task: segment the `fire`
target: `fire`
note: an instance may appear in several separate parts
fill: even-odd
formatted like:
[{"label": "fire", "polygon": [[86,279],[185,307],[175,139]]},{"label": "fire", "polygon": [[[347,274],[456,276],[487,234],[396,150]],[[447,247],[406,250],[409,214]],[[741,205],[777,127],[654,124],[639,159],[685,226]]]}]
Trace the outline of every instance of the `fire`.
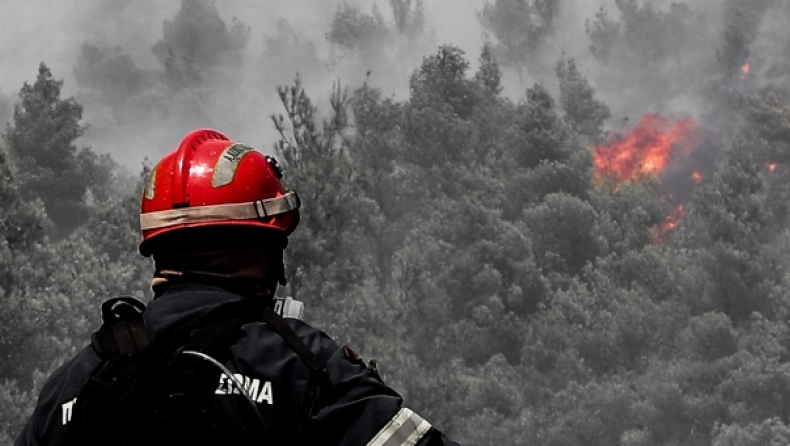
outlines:
[{"label": "fire", "polygon": [[778,167],[778,163],[772,162],[767,164],[766,163],[766,168],[771,172],[775,172]]},{"label": "fire", "polygon": [[673,212],[673,213],[667,216],[664,222],[661,227],[662,233],[666,233],[676,229],[687,213],[686,205],[679,205]]},{"label": "fire", "polygon": [[666,217],[664,221],[658,229],[658,233],[654,237],[654,242],[657,243],[666,240],[668,235],[675,231],[686,216],[689,210],[682,204],[677,206],[673,212]]},{"label": "fire", "polygon": [[673,122],[654,114],[648,114],[641,117],[637,125],[625,135],[615,134],[610,135],[610,144],[594,146],[593,153],[596,178],[613,177],[622,182],[632,180],[644,176],[658,176],[665,168],[669,162],[673,149],[678,150],[680,155],[686,157],[697,147],[698,126],[691,118]]},{"label": "fire", "polygon": [[751,68],[749,63],[747,62],[742,65],[740,69],[741,75],[741,79],[743,79],[747,77],[750,72]]},{"label": "fire", "polygon": [[692,178],[695,182],[699,182],[703,180],[704,178],[704,177],[700,172],[694,171],[691,176]]}]

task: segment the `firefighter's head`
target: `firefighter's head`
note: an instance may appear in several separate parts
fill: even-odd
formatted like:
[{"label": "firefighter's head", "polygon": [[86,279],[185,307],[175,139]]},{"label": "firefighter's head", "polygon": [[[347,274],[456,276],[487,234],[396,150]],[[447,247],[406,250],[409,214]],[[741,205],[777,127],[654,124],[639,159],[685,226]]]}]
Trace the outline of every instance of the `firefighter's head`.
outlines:
[{"label": "firefighter's head", "polygon": [[281,182],[282,173],[274,157],[266,156],[246,145],[235,143],[216,130],[200,129],[187,134],[176,150],[168,154],[153,168],[142,195],[140,220],[142,235],[140,251],[143,256],[153,256],[157,266],[157,274],[171,280],[175,277],[232,278],[247,280],[263,254],[267,256],[264,275],[268,281],[284,283],[282,267],[282,251],[287,243],[287,236],[298,226],[300,201],[295,191],[287,190]]}]

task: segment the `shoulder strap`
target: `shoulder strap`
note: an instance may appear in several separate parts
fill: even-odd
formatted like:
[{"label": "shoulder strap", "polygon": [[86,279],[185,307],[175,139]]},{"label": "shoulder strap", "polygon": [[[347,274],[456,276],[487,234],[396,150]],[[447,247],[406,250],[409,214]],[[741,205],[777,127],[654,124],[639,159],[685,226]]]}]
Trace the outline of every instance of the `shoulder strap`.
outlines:
[{"label": "shoulder strap", "polygon": [[139,353],[146,349],[149,345],[149,341],[142,319],[133,319],[135,320],[119,322],[109,327],[101,329],[91,335],[91,343],[98,356],[104,361],[117,355],[125,355]]},{"label": "shoulder strap", "polygon": [[102,327],[91,335],[91,343],[98,356],[104,361],[118,355],[128,355],[142,352],[148,347],[149,341],[142,318],[142,314],[146,307],[142,301],[129,296],[125,296],[107,300],[101,305],[102,318],[103,322]]},{"label": "shoulder strap", "polygon": [[187,342],[182,349],[191,349],[214,356],[221,350],[225,349],[233,343],[233,338],[241,334],[240,327],[248,321],[243,319],[234,318],[216,323],[194,330]]},{"label": "shoulder strap", "polygon": [[323,371],[325,367],[325,361],[319,358],[315,353],[311,351],[288,324],[284,320],[281,316],[271,309],[267,307],[262,311],[262,316],[272,327],[286,342],[295,353],[314,371]]}]

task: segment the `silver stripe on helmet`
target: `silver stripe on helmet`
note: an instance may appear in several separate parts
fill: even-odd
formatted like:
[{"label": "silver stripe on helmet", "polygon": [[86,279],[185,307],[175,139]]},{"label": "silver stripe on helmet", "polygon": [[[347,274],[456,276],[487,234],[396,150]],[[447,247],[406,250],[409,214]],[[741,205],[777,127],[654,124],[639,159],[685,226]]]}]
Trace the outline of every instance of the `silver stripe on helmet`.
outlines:
[{"label": "silver stripe on helmet", "polygon": [[216,188],[227,185],[232,183],[242,158],[247,154],[256,151],[251,147],[237,143],[231,145],[224,150],[218,159],[212,177],[212,186]]},{"label": "silver stripe on helmet", "polygon": [[414,446],[425,434],[431,427],[430,423],[411,410],[403,407],[376,435],[366,446]]}]

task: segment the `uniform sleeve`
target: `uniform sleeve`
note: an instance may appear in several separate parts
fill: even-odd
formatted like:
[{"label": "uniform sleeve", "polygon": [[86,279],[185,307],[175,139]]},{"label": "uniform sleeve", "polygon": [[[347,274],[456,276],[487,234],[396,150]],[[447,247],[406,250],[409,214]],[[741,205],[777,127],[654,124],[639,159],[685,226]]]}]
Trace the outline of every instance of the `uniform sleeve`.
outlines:
[{"label": "uniform sleeve", "polygon": [[45,383],[39,396],[35,410],[22,431],[15,441],[14,446],[36,446],[40,445],[53,446],[62,445],[65,441],[65,435],[76,398],[89,378],[92,371],[100,362],[94,353],[92,348],[88,347],[82,350],[77,356],[54,372]]},{"label": "uniform sleeve", "polygon": [[33,433],[32,419],[27,422],[27,423],[22,431],[15,441],[14,446],[36,446],[40,444],[37,442]]},{"label": "uniform sleeve", "polygon": [[326,362],[325,373],[317,387],[318,393],[310,412],[312,444],[319,444],[351,446],[400,446],[413,445],[426,446],[459,445],[451,441],[413,410],[403,406],[403,400],[395,391],[381,381],[379,377],[367,368],[358,357],[350,357],[341,349],[337,349]]}]

